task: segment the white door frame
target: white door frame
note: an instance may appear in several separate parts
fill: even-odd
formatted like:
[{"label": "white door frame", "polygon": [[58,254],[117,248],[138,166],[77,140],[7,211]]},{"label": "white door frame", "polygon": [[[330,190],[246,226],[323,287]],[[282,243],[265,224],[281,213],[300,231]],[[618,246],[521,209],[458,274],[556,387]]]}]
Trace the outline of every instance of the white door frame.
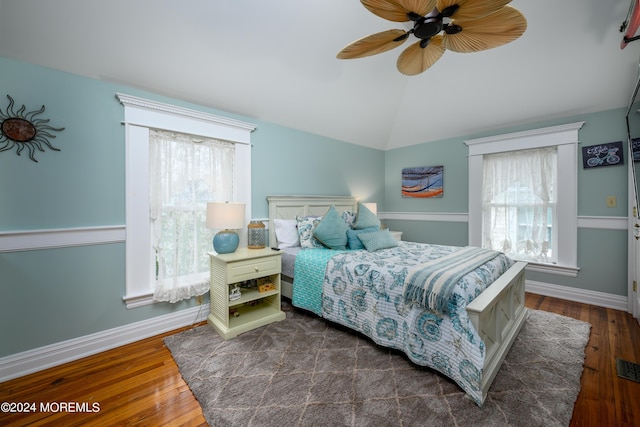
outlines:
[{"label": "white door frame", "polygon": [[637,206],[637,192],[635,172],[635,165],[633,159],[633,154],[630,150],[629,158],[630,157],[628,169],[628,203],[629,207],[628,236],[628,273],[629,277],[628,284],[628,311],[640,322],[640,303],[639,294],[637,288],[640,281],[640,213]]},{"label": "white door frame", "polygon": [[[628,274],[628,311],[640,324],[640,301],[638,291],[638,285],[640,282],[640,210],[635,163],[634,159],[632,143],[631,129],[629,117],[635,101],[640,89],[640,62],[638,65],[638,77],[633,92],[629,101],[625,118],[627,130],[628,162]],[[632,3],[631,15],[635,3]],[[640,114],[640,109],[635,112]]]}]

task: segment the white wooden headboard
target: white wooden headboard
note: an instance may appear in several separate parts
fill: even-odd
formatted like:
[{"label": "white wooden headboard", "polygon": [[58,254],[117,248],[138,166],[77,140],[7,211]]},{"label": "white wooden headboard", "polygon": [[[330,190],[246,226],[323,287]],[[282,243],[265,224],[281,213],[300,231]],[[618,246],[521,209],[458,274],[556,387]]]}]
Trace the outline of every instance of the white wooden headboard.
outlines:
[{"label": "white wooden headboard", "polygon": [[273,247],[277,245],[277,240],[275,234],[275,230],[274,219],[294,219],[298,216],[304,216],[315,215],[320,216],[324,215],[333,204],[340,214],[344,211],[357,212],[357,198],[350,196],[267,196],[269,208],[269,245]]}]

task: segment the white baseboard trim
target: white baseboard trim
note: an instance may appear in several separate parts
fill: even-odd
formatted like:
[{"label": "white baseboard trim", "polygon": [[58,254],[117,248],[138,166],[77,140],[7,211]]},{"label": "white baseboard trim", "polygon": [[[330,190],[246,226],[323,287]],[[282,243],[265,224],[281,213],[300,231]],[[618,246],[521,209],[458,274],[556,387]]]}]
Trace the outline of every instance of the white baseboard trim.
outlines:
[{"label": "white baseboard trim", "polygon": [[[104,331],[30,350],[12,355],[0,358],[0,383],[15,378],[56,366],[169,331],[200,322],[205,320],[210,310],[209,303],[176,312],[141,321]],[[620,310],[627,312],[627,297],[600,292],[580,289],[535,281],[527,280],[524,286],[527,292],[598,306]]]},{"label": "white baseboard trim", "polygon": [[156,335],[206,320],[210,310],[208,303],[194,307],[100,332],[49,345],[0,358],[0,383],[15,378],[56,366]]},{"label": "white baseboard trim", "polygon": [[628,304],[627,297],[595,291],[581,289],[535,281],[525,280],[525,288],[526,292],[577,302],[624,311],[628,311]]}]

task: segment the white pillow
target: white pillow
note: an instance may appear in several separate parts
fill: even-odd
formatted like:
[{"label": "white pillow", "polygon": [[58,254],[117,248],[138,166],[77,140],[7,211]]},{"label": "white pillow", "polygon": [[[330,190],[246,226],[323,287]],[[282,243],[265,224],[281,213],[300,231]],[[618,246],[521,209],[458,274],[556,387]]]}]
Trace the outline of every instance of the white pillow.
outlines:
[{"label": "white pillow", "polygon": [[297,221],[294,219],[274,219],[275,232],[278,243],[278,248],[282,249],[290,247],[300,247],[300,242],[299,237],[297,229]]}]

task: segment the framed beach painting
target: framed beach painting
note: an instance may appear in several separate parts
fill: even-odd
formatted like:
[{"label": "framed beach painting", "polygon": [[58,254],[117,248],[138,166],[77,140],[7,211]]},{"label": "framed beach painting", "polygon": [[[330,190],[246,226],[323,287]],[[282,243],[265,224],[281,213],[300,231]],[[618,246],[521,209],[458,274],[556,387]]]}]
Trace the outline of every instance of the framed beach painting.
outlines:
[{"label": "framed beach painting", "polygon": [[443,166],[427,166],[423,167],[410,167],[402,169],[402,197],[413,198],[428,198],[443,197]]}]

